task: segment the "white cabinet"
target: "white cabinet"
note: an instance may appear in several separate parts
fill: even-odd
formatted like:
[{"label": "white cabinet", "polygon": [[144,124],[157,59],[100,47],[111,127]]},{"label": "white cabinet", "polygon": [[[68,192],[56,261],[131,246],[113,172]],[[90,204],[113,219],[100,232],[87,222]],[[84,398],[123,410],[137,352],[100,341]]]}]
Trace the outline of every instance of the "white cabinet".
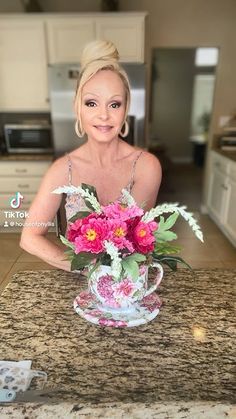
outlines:
[{"label": "white cabinet", "polygon": [[124,16],[121,18],[118,16],[104,16],[96,19],[96,35],[98,39],[104,39],[111,40],[116,46],[119,52],[120,56],[120,60],[124,62],[144,62],[144,29],[145,23],[144,16]]},{"label": "white cabinet", "polygon": [[83,48],[89,42],[96,39],[107,39],[113,41],[117,47],[120,54],[120,60],[124,62],[144,62],[145,28],[146,12],[121,13],[98,13],[66,15],[52,14],[32,14],[0,15],[0,112],[22,112],[49,111],[48,74],[47,64],[79,62]]},{"label": "white cabinet", "polygon": [[[0,161],[0,232],[17,232],[21,231],[24,221],[27,221],[25,217],[30,206],[35,196],[44,174],[51,164],[51,160],[44,161],[37,160],[31,161],[27,160],[15,161],[7,161]],[[19,208],[12,208],[10,203],[18,191],[24,197]]]},{"label": "white cabinet", "polygon": [[208,199],[208,203],[209,215],[214,219],[221,230],[225,233],[232,243],[236,246],[236,210],[235,212],[236,204],[236,162],[234,162],[216,152],[212,151],[210,159],[210,177]]},{"label": "white cabinet", "polygon": [[226,231],[229,233],[230,237],[232,237],[234,243],[236,246],[236,178],[235,181],[229,178],[227,184],[227,196],[225,212],[225,217],[224,222]]},{"label": "white cabinet", "polygon": [[47,36],[49,59],[49,64],[69,62],[77,62],[80,60],[83,48],[89,42],[95,39],[95,20],[91,18],[79,17],[57,18],[55,17],[47,20]]},{"label": "white cabinet", "polygon": [[0,111],[29,111],[40,110],[44,111],[49,109],[48,96],[47,71],[47,59],[44,26],[43,21],[25,18],[7,18],[0,17],[0,24]]},{"label": "white cabinet", "polygon": [[129,14],[117,13],[110,13],[106,14],[93,14],[82,16],[57,17],[53,16],[46,20],[47,28],[47,39],[50,64],[58,63],[79,62],[83,48],[89,42],[96,39],[112,40],[117,47],[120,54],[120,60],[124,62],[144,62],[144,37],[145,19],[146,13],[133,13]]}]

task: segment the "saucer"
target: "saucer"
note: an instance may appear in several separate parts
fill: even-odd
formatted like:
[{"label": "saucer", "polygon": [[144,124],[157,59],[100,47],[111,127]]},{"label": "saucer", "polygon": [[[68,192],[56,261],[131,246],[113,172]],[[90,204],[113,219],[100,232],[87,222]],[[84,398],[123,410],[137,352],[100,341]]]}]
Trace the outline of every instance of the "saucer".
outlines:
[{"label": "saucer", "polygon": [[88,290],[84,290],[74,299],[74,309],[80,316],[90,322],[100,326],[106,326],[119,328],[120,327],[132,327],[144,324],[154,319],[158,314],[162,303],[156,292],[153,293],[145,297],[140,301],[134,304],[133,309],[128,311],[122,311],[110,309],[106,307],[103,308],[93,293]]}]

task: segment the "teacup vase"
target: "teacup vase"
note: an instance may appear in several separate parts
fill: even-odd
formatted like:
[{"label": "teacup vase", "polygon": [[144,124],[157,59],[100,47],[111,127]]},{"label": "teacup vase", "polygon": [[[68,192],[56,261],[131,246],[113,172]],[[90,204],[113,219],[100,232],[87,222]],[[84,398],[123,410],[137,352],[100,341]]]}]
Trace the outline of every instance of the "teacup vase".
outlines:
[{"label": "teacup vase", "polygon": [[[118,280],[114,278],[111,266],[101,265],[95,270],[93,272],[89,280],[89,291],[94,294],[99,304],[99,308],[105,311],[128,312],[135,309],[135,304],[142,300],[142,299],[155,291],[159,285],[163,277],[163,269],[161,265],[154,262],[153,264],[148,266],[143,264],[139,266],[139,275],[137,279],[134,279],[126,273]],[[148,275],[148,267],[152,267],[156,269],[155,277],[149,284]]]}]

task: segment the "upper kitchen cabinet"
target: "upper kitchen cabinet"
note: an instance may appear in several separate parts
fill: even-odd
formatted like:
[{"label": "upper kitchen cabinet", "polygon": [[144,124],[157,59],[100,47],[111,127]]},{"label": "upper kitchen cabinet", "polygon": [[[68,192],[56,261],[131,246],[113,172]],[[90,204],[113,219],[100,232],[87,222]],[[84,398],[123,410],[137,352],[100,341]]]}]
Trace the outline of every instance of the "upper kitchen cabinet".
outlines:
[{"label": "upper kitchen cabinet", "polygon": [[101,13],[87,15],[60,17],[52,16],[47,18],[46,22],[47,26],[47,37],[49,60],[49,64],[62,63],[70,63],[79,61],[84,47],[87,43],[95,39],[106,39],[114,42],[120,54],[121,61],[126,62],[144,62],[144,45],[145,21],[146,13]]},{"label": "upper kitchen cabinet", "polygon": [[47,60],[45,36],[44,25],[43,21],[32,18],[30,20],[26,18],[6,18],[0,17],[0,88],[1,92],[0,97],[0,111],[43,111],[49,109],[48,98],[47,71]]},{"label": "upper kitchen cabinet", "polygon": [[47,36],[49,60],[49,64],[78,62],[81,57],[82,50],[87,43],[95,39],[95,20],[91,17],[70,17],[62,18],[52,17],[47,20]]},{"label": "upper kitchen cabinet", "polygon": [[144,61],[145,18],[145,14],[140,15],[132,16],[126,14],[122,16],[116,15],[104,15],[96,19],[96,35],[97,39],[104,39],[111,40],[116,46],[119,52],[120,56],[120,60],[124,62],[136,62],[143,63]]}]

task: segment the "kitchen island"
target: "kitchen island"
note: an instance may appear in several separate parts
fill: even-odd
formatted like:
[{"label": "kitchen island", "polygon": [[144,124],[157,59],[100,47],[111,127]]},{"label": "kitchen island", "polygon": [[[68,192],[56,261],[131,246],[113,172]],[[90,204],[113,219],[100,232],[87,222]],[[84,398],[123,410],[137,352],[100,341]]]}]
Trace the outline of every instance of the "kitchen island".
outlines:
[{"label": "kitchen island", "polygon": [[233,367],[235,359],[234,344],[234,308],[233,291],[235,284],[236,270],[199,270],[193,271],[181,269],[175,274],[167,270],[158,292],[163,302],[159,315],[151,322],[141,326],[132,328],[120,328],[98,327],[82,319],[73,309],[73,301],[80,291],[86,288],[86,280],[77,274],[57,270],[36,272],[30,271],[17,273],[0,298],[0,321],[1,329],[0,360],[16,360],[32,359],[32,368],[44,371],[49,375],[46,387],[46,398],[33,401],[0,405],[0,417],[29,418],[47,417],[66,418],[74,417],[145,418],[211,418],[235,417],[235,378]]}]

